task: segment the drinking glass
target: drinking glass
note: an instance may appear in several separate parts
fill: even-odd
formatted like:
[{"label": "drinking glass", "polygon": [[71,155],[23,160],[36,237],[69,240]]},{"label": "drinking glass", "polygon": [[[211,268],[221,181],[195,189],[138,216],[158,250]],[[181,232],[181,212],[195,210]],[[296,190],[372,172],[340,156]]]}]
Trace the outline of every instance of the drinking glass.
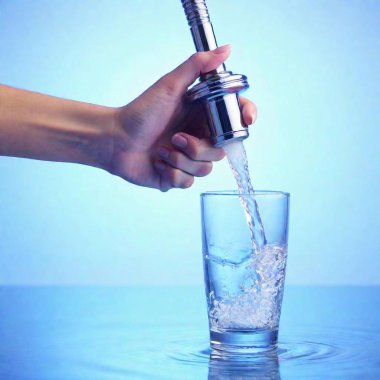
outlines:
[{"label": "drinking glass", "polygon": [[[278,333],[285,275],[287,253],[289,202],[289,193],[277,191],[258,191],[248,194],[241,194],[231,191],[201,193],[203,257],[205,286],[207,300],[211,348],[232,353],[257,353],[277,348]],[[250,227],[252,220],[243,206],[249,202],[257,207],[259,217],[253,220],[256,229],[262,222],[265,238],[263,245],[255,245]]]}]

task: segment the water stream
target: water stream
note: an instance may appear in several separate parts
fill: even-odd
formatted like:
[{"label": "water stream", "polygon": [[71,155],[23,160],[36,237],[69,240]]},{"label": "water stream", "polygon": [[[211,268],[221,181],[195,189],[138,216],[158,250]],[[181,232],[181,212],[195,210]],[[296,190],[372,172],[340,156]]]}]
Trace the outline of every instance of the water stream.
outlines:
[{"label": "water stream", "polygon": [[242,141],[234,141],[224,146],[224,150],[228,159],[230,167],[232,171],[236,181],[239,193],[241,194],[241,202],[245,212],[248,225],[250,230],[252,245],[255,251],[259,251],[266,243],[266,239],[263,225],[257,203],[252,196],[254,192],[249,171],[246,152]]}]

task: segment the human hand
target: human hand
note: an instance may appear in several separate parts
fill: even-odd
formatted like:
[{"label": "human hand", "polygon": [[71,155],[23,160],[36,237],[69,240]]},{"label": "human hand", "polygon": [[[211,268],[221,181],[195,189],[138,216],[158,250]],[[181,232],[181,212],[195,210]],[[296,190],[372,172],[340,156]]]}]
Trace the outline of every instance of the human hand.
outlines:
[{"label": "human hand", "polygon": [[[222,64],[228,57],[230,53],[230,48],[227,44],[213,51],[196,53],[170,73],[164,76],[137,98],[126,106],[116,109],[116,121],[112,135],[112,153],[104,168],[111,173],[117,175],[134,184],[158,189],[166,191],[172,188],[188,188],[193,184],[195,176],[200,177],[209,174],[212,169],[212,162],[220,160],[224,157],[223,149],[214,147],[209,143],[207,123],[201,104],[190,104],[185,99],[185,95],[188,88],[201,74],[214,70]],[[240,96],[243,118],[246,124],[252,124],[256,118],[256,109],[255,104]]]}]

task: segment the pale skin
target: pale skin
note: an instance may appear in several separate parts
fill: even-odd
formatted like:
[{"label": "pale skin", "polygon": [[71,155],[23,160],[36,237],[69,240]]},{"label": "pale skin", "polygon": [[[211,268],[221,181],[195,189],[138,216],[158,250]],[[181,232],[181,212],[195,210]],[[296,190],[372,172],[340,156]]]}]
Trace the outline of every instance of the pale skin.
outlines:
[{"label": "pale skin", "polygon": [[[201,74],[214,70],[226,60],[230,53],[230,46],[224,46],[212,51],[195,54],[171,72],[161,78],[132,102],[122,107],[108,107],[58,98],[50,96],[0,85],[0,155],[52,161],[77,163],[101,168],[134,184],[166,191],[173,188],[188,188],[194,183],[194,177],[203,177],[212,171],[212,162],[220,160],[225,156],[222,148],[215,148],[210,144],[206,120],[199,104],[190,104],[185,97],[186,90]],[[257,114],[255,104],[240,96],[243,119],[247,125],[254,123]]]}]

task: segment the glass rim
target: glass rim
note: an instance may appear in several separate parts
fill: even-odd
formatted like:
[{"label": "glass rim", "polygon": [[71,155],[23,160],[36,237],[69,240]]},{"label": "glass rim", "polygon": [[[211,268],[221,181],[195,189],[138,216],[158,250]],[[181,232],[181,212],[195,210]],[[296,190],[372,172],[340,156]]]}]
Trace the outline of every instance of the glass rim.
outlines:
[{"label": "glass rim", "polygon": [[238,190],[219,190],[215,191],[206,191],[201,193],[200,195],[201,197],[216,196],[230,197],[243,196],[277,196],[290,198],[290,193],[282,191],[270,190],[256,190],[252,192],[248,193],[241,193],[240,194]]}]

